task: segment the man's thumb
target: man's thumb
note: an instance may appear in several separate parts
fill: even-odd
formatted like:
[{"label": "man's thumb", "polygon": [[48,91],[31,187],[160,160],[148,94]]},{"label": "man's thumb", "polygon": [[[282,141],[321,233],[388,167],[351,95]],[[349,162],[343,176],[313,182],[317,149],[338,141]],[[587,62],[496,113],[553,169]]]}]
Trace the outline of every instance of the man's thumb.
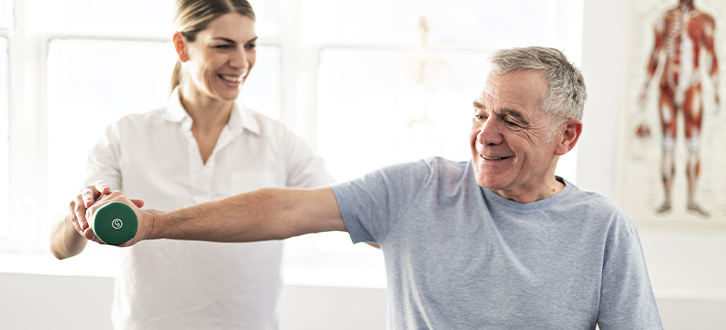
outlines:
[{"label": "man's thumb", "polygon": [[138,208],[142,208],[144,204],[144,201],[140,199],[130,199]]}]

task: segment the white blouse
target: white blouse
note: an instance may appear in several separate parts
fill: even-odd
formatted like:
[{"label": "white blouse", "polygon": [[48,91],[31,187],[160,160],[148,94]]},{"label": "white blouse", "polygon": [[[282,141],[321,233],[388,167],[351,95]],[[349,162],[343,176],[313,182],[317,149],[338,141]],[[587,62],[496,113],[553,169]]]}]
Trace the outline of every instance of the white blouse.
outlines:
[{"label": "white blouse", "polygon": [[[122,190],[129,198],[139,198],[145,201],[144,209],[174,209],[264,187],[291,187],[308,188],[326,185],[334,181],[325,168],[323,160],[314,154],[304,141],[276,121],[239,105],[234,106],[228,123],[221,133],[214,150],[204,165],[196,141],[191,133],[192,120],[183,108],[176,89],[170,96],[167,107],[142,114],[129,115],[110,125],[90,154],[86,174],[85,186],[102,179],[114,190]],[[270,241],[250,243],[219,243],[173,240],[142,241],[133,247],[122,249],[120,272],[116,279],[112,317],[115,329],[278,329],[280,298],[283,286],[280,271],[283,247],[283,241]]]}]

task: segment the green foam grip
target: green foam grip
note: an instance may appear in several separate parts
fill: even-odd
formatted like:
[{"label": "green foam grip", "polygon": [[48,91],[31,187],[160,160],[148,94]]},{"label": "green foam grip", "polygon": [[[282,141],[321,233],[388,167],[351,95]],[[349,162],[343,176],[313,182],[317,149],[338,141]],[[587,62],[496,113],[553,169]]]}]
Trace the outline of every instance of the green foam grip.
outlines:
[{"label": "green foam grip", "polygon": [[91,221],[93,230],[96,237],[104,243],[111,245],[120,245],[130,240],[136,235],[138,228],[138,220],[135,213],[132,208],[125,204],[118,202],[110,202],[96,210]]}]

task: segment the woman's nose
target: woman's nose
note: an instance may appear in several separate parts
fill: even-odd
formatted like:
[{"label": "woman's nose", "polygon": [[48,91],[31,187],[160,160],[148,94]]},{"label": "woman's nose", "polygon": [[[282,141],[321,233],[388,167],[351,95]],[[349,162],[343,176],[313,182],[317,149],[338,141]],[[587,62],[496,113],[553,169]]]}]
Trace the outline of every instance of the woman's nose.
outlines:
[{"label": "woman's nose", "polygon": [[247,57],[246,48],[242,47],[237,51],[236,51],[232,58],[230,60],[230,66],[234,67],[234,68],[247,70],[249,66],[249,62]]}]

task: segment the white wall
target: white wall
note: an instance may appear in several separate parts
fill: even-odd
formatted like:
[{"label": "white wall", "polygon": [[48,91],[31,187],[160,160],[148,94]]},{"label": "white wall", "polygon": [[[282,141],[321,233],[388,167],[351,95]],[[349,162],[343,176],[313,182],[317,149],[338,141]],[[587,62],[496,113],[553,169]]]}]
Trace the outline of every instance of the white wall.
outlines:
[{"label": "white wall", "polygon": [[[113,293],[113,278],[107,277],[69,276],[0,273],[0,329],[15,330],[71,330],[86,329],[101,330],[112,329],[110,315]],[[335,330],[341,329],[354,330],[386,329],[386,289],[371,289],[332,287],[318,287],[293,285],[285,287],[284,306],[280,330]]]},{"label": "white wall", "polygon": [[[583,135],[579,143],[577,183],[581,188],[596,191],[613,199],[616,188],[618,113],[625,103],[626,46],[628,42],[627,28],[629,0],[585,0],[584,13],[582,67],[588,89],[588,100],[585,111]],[[669,230],[640,227],[639,232],[654,292],[659,302],[660,312],[667,329],[715,329],[724,327],[722,322],[715,323],[726,310],[726,232],[720,231]],[[684,304],[692,307],[684,309],[674,308]]]},{"label": "white wall", "polygon": [[[17,330],[74,330],[83,329],[104,330],[111,329],[110,312],[113,296],[113,278],[103,277],[43,275],[0,273],[0,329]],[[361,330],[386,329],[386,295],[384,289],[303,286],[292,285],[286,287],[284,299],[285,305],[281,321],[281,330]],[[723,329],[722,324],[715,321],[726,309],[726,301],[695,299],[677,299],[659,298],[657,301],[665,328],[670,330],[711,329]]]}]

